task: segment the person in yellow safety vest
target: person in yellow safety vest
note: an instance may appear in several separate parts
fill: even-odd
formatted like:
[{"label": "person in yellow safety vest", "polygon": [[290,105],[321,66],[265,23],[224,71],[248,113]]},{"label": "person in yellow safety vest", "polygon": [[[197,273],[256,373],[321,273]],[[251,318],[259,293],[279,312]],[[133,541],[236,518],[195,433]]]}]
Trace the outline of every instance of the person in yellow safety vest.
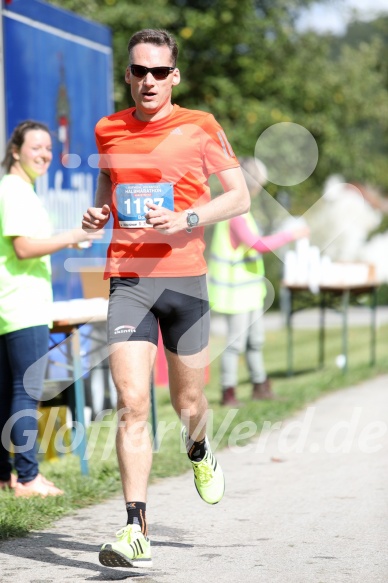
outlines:
[{"label": "person in yellow safety vest", "polygon": [[244,352],[252,384],[252,399],[257,400],[274,398],[270,381],[267,376],[263,358],[264,331],[263,316],[263,308],[266,291],[263,255],[297,239],[308,236],[309,232],[308,226],[299,227],[293,231],[286,231],[267,236],[261,236],[251,212],[217,224],[214,229],[208,265],[208,289],[211,309],[224,315],[227,323],[227,333],[226,346],[221,359],[221,369],[222,405],[239,406],[236,395],[239,355]]}]

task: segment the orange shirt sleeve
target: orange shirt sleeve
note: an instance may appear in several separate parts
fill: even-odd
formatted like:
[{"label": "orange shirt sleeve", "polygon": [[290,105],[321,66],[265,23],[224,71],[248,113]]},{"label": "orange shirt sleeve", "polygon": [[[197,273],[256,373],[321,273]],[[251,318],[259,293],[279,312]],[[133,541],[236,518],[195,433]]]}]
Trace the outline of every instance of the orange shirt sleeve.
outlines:
[{"label": "orange shirt sleeve", "polygon": [[239,166],[240,165],[227,138],[225,133],[220,125],[215,119],[213,115],[209,114],[204,119],[201,126],[203,131],[201,138],[201,146],[204,165],[207,176],[223,170]]}]

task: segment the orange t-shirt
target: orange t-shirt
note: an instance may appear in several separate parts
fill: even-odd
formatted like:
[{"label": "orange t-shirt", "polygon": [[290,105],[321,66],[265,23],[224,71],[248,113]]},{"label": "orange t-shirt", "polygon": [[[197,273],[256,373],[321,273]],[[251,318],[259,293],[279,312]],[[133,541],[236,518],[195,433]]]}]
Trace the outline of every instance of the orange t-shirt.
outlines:
[{"label": "orange t-shirt", "polygon": [[174,104],[171,114],[154,122],[141,122],[133,116],[135,108],[130,108],[102,118],[96,125],[96,142],[100,156],[99,167],[109,169],[112,183],[112,210],[114,221],[112,238],[108,249],[105,277],[179,277],[205,274],[207,269],[203,254],[205,246],[203,227],[194,228],[191,233],[183,231],[173,235],[163,234],[151,228],[127,228],[120,225],[120,214],[117,207],[122,204],[119,185],[129,185],[133,189],[150,188],[156,190],[172,184],[174,212],[202,206],[210,200],[209,176],[217,172],[240,166],[221,127],[211,114],[182,108]]}]

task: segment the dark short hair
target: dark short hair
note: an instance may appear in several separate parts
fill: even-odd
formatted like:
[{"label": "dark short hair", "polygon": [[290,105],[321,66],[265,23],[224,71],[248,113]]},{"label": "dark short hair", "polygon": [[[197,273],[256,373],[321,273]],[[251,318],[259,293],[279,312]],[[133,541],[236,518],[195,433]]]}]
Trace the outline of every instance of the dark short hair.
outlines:
[{"label": "dark short hair", "polygon": [[31,130],[42,130],[50,134],[49,128],[43,123],[37,121],[31,120],[25,120],[17,125],[14,129],[10,138],[6,146],[6,151],[5,156],[1,164],[5,169],[8,174],[11,168],[14,164],[16,162],[13,154],[15,150],[20,150],[24,142],[26,133]]},{"label": "dark short hair", "polygon": [[159,29],[143,29],[133,34],[128,43],[128,53],[131,54],[131,50],[138,44],[144,43],[148,43],[160,46],[166,46],[170,49],[173,67],[176,66],[178,55],[178,46],[173,36],[167,31]]}]

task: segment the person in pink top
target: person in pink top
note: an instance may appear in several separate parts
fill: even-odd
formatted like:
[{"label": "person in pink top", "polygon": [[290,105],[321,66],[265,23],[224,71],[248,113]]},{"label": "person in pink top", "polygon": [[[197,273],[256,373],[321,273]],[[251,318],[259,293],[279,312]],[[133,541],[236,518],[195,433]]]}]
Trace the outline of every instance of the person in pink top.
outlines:
[{"label": "person in pink top", "polygon": [[262,237],[251,212],[217,224],[214,229],[208,268],[209,272],[208,286],[211,309],[224,315],[227,325],[226,345],[221,360],[220,382],[222,390],[221,405],[239,406],[236,394],[238,379],[238,363],[240,354],[244,352],[252,386],[252,400],[273,399],[274,395],[266,371],[263,356],[264,335],[263,306],[266,293],[263,254],[273,251],[299,238],[308,236],[309,231],[307,227],[299,227],[294,230],[280,232]]}]

